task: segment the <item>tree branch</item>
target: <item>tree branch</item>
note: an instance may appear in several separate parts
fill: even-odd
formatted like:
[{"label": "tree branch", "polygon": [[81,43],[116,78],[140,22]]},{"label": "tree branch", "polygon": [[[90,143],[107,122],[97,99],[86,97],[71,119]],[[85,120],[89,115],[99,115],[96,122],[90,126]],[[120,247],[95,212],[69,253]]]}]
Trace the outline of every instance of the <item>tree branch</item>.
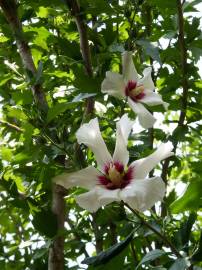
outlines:
[{"label": "tree branch", "polygon": [[[79,33],[80,41],[80,46],[82,57],[84,61],[84,64],[86,72],[89,77],[93,77],[93,71],[92,66],[91,55],[88,40],[87,29],[85,21],[84,21],[82,13],[79,4],[80,3],[76,0],[66,0],[66,3],[70,10],[72,16],[74,17],[77,28]],[[86,107],[83,119],[82,123],[83,122],[85,118],[86,120],[87,115],[92,114],[94,109],[94,99],[92,98],[88,98],[86,102]]]},{"label": "tree branch", "polygon": [[180,50],[181,60],[182,82],[183,92],[181,102],[181,112],[178,125],[181,126],[183,125],[186,115],[187,103],[188,91],[189,85],[188,87],[187,70],[187,50],[185,45],[184,32],[184,25],[183,12],[182,5],[180,0],[177,0],[178,20],[178,24],[179,32],[178,39]]},{"label": "tree branch", "polygon": [[83,19],[83,18],[79,4],[77,0],[66,0],[66,3],[69,8],[71,12],[71,14],[74,18],[76,23],[80,38],[80,46],[82,57],[84,61],[85,68],[88,75],[91,76],[93,75],[92,68],[91,56],[88,42],[87,29],[86,25]]},{"label": "tree branch", "polygon": [[[22,25],[18,17],[17,6],[16,0],[0,0],[0,7],[1,7],[14,35],[19,53],[23,64],[27,73],[30,82],[32,78],[36,76],[37,71],[33,61],[30,49],[26,40],[25,39],[23,30]],[[46,112],[48,108],[47,102],[44,93],[40,84],[35,84],[31,86],[31,88],[35,101],[39,107],[41,111]]]},{"label": "tree branch", "polygon": [[53,183],[52,190],[52,211],[57,217],[57,231],[59,235],[55,238],[49,251],[48,268],[48,270],[60,270],[64,269],[64,237],[62,233],[64,231],[65,211],[65,204],[64,197],[66,194],[66,190],[62,187],[58,185],[54,184]]}]

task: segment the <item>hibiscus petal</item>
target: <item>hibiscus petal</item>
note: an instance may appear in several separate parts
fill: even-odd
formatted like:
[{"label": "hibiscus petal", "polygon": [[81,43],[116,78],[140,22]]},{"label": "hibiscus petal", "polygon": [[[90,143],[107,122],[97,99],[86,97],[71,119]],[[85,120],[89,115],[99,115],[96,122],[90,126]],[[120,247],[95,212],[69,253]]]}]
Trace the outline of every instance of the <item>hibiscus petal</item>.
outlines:
[{"label": "hibiscus petal", "polygon": [[145,128],[149,128],[153,127],[154,124],[156,120],[153,116],[142,104],[138,102],[134,102],[132,99],[128,98],[128,101],[129,105],[133,111],[137,114],[140,125]]},{"label": "hibiscus petal", "polygon": [[125,85],[124,81],[123,76],[117,73],[108,71],[107,73],[106,71],[106,77],[102,83],[101,86],[101,91],[106,94],[114,96],[118,98],[124,98],[125,96]]},{"label": "hibiscus petal", "polygon": [[100,187],[97,187],[97,189],[98,199],[102,206],[104,206],[112,202],[116,201],[120,201],[120,195],[119,197],[120,189],[110,190]]},{"label": "hibiscus petal", "polygon": [[167,109],[169,104],[165,102],[162,100],[162,96],[159,94],[152,91],[145,91],[145,96],[139,101],[145,103],[151,106],[160,105],[161,103],[164,107],[166,111]]},{"label": "hibiscus petal", "polygon": [[124,166],[128,164],[129,157],[129,153],[127,149],[128,137],[131,131],[134,121],[132,121],[129,119],[127,114],[124,114],[118,122],[117,121],[116,128],[117,128],[116,135],[116,144],[114,153],[113,157],[113,161],[120,161]]},{"label": "hibiscus petal", "polygon": [[95,155],[97,162],[101,169],[107,163],[112,161],[112,158],[101,135],[101,134],[97,118],[93,118],[90,122],[85,124],[80,127],[76,133],[76,136],[79,144],[83,143],[91,149]]},{"label": "hibiscus petal", "polygon": [[123,75],[126,82],[131,81],[129,80],[138,81],[139,76],[134,65],[132,57],[132,52],[130,51],[125,51],[122,55],[122,65]]},{"label": "hibiscus petal", "polygon": [[93,188],[98,182],[98,178],[101,174],[97,169],[91,166],[88,167],[83,169],[76,172],[70,173],[65,173],[57,176],[52,180],[56,183],[67,188],[67,189],[71,187],[78,186],[89,189]]},{"label": "hibiscus petal", "polygon": [[90,212],[96,212],[102,205],[99,201],[97,197],[97,195],[96,188],[95,188],[91,190],[75,197],[76,201],[80,207],[89,211]]},{"label": "hibiscus petal", "polygon": [[173,151],[172,153],[173,146],[171,142],[166,142],[168,143],[162,143],[155,152],[150,155],[149,156],[139,160],[133,162],[133,163],[129,166],[134,168],[133,173],[133,177],[136,179],[144,179],[148,174],[151,170],[153,170],[156,165],[162,160],[174,155]]},{"label": "hibiscus petal", "polygon": [[80,206],[81,207],[91,212],[95,212],[96,211],[102,206],[104,206],[114,201],[120,201],[119,195],[119,191],[121,190],[108,190],[104,188],[100,187],[95,187],[90,191],[82,194],[78,196],[76,196],[76,200],[77,202]]},{"label": "hibiscus petal", "polygon": [[130,207],[139,211],[144,211],[152,207],[157,201],[161,201],[163,199],[165,192],[165,185],[161,178],[159,177],[153,177],[153,178],[133,180],[130,185],[126,186],[120,193],[120,196],[123,201],[127,203]]},{"label": "hibiscus petal", "polygon": [[155,87],[151,76],[152,69],[153,68],[149,67],[145,69],[144,69],[143,73],[144,77],[139,80],[138,83],[139,84],[143,84],[144,88],[147,90],[154,90]]}]

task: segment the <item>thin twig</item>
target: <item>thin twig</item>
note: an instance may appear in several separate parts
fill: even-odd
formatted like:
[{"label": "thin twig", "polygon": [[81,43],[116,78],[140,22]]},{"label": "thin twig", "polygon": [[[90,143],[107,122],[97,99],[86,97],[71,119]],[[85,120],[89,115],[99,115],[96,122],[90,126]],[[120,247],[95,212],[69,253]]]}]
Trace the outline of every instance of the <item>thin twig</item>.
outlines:
[{"label": "thin twig", "polygon": [[138,211],[137,211],[132,208],[126,203],[124,203],[125,206],[140,219],[143,225],[144,225],[152,231],[158,236],[159,236],[166,245],[169,246],[172,251],[178,258],[182,258],[182,256],[172,243],[170,241],[167,237],[157,230],[151,225],[147,222],[145,221],[144,217],[141,216]]},{"label": "thin twig", "polygon": [[56,147],[62,151],[67,155],[68,155],[68,153],[65,148],[61,147],[55,142],[51,139],[53,138],[50,138],[47,134],[43,134],[43,137]]},{"label": "thin twig", "polygon": [[0,124],[3,125],[4,125],[15,130],[19,132],[24,132],[22,131],[24,130],[19,127],[6,121],[0,120]]}]

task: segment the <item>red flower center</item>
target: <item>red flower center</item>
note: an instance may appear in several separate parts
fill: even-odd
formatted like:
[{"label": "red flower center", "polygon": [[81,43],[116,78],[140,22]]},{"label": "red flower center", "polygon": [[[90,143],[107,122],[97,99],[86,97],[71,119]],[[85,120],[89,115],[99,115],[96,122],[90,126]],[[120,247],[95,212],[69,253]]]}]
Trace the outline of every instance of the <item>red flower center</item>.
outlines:
[{"label": "red flower center", "polygon": [[131,168],[125,169],[123,164],[117,161],[116,162],[112,162],[108,163],[104,166],[104,170],[105,174],[101,176],[98,177],[100,184],[104,186],[108,189],[112,190],[117,189],[122,189],[126,187],[130,182],[132,178],[132,176],[133,168]]},{"label": "red flower center", "polygon": [[126,96],[129,96],[132,100],[136,102],[142,99],[145,95],[144,90],[144,86],[142,84],[138,85],[136,81],[130,80],[127,84],[125,88],[125,92]]}]

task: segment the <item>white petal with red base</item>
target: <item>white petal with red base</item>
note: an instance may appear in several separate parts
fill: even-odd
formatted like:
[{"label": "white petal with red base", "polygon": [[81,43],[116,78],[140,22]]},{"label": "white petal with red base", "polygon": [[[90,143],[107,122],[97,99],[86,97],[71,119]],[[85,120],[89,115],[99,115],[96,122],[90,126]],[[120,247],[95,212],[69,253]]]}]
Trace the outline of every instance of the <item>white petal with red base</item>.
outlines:
[{"label": "white petal with red base", "polygon": [[153,106],[162,104],[164,107],[166,111],[168,109],[169,104],[163,101],[161,95],[152,91],[145,91],[145,95],[141,100],[140,102],[144,103],[148,105]]},{"label": "white petal with red base", "polygon": [[83,143],[91,149],[95,155],[97,162],[101,169],[105,164],[107,162],[113,161],[112,160],[112,158],[101,135],[101,134],[97,118],[96,118],[94,119],[93,119],[88,123],[81,126],[76,133],[76,136],[79,144]]},{"label": "white petal with red base", "polygon": [[95,212],[103,205],[99,202],[96,190],[96,188],[94,188],[88,192],[86,192],[82,194],[75,197],[76,201],[79,205],[80,207],[89,211],[90,212]]},{"label": "white petal with red base", "polygon": [[104,188],[98,186],[87,192],[75,197],[76,200],[80,207],[81,207],[91,212],[95,212],[96,211],[102,206],[104,206],[112,202],[120,200],[118,195],[119,191],[118,189],[116,190],[107,190]]},{"label": "white petal with red base", "polygon": [[52,180],[56,183],[67,188],[67,189],[75,186],[79,186],[85,188],[90,189],[94,187],[98,184],[98,178],[101,174],[97,169],[91,166],[73,173],[65,173],[57,176]]},{"label": "white petal with red base", "polygon": [[76,197],[76,200],[81,207],[91,212],[95,212],[100,207],[115,201],[118,202],[122,200],[130,205],[131,207],[140,211],[144,211],[154,205],[157,201],[162,200],[165,192],[165,185],[160,177],[154,177],[149,179],[145,179],[147,175],[161,160],[173,155],[172,151],[173,147],[171,143],[161,144],[157,150],[154,153],[147,157],[134,162],[127,168],[126,164],[128,159],[127,143],[128,137],[132,127],[133,121],[129,120],[127,115],[124,115],[117,124],[117,143],[114,155],[114,164],[101,135],[97,119],[91,120],[88,124],[84,124],[77,132],[77,136],[79,143],[83,143],[90,147],[94,152],[99,161],[98,164],[103,167],[102,173],[91,166],[77,172],[58,176],[54,178],[55,182],[67,188],[75,186],[80,186],[91,190]]},{"label": "white petal with red base", "polygon": [[155,152],[148,156],[148,157],[135,161],[132,163],[131,163],[130,167],[134,167],[134,173],[133,177],[137,178],[138,179],[143,179],[148,175],[150,171],[154,169],[157,164],[161,161],[169,157],[174,155],[173,151],[172,153],[173,146],[171,142],[166,142],[168,143],[162,143]]},{"label": "white petal with red base", "polygon": [[153,116],[142,104],[138,102],[134,102],[131,98],[128,98],[128,101],[129,105],[133,111],[137,114],[139,122],[140,123],[142,127],[147,128],[145,129],[153,127],[154,124],[156,120]]},{"label": "white petal with red base", "polygon": [[161,178],[159,177],[152,177],[154,178],[144,179],[139,179],[141,180],[135,179],[133,182],[120,192],[120,196],[122,200],[130,206],[130,207],[139,211],[144,211],[152,207],[157,201],[161,201],[163,199],[165,192],[165,185]]},{"label": "white petal with red base", "polygon": [[125,167],[128,163],[129,159],[129,153],[127,149],[128,137],[131,131],[134,121],[131,121],[128,117],[125,113],[117,123],[116,128],[117,128],[116,133],[116,144],[114,153],[113,157],[113,161],[118,161],[122,163]]},{"label": "white petal with red base", "polygon": [[156,120],[149,111],[145,108],[139,103],[144,103],[150,105],[150,106],[162,104],[166,110],[169,105],[163,101],[161,96],[153,92],[154,88],[154,84],[151,76],[152,68],[150,67],[144,69],[143,74],[143,78],[140,78],[133,63],[132,52],[126,50],[122,55],[122,65],[123,75],[116,73],[108,71],[104,80],[101,87],[101,91],[108,94],[119,98],[123,98],[128,97],[128,103],[131,108],[138,116],[140,124],[145,128],[151,128]]},{"label": "white petal with red base", "polygon": [[106,94],[114,96],[118,98],[124,98],[125,96],[125,85],[124,81],[123,76],[117,73],[108,71],[107,73],[106,71],[106,77],[102,83],[101,86],[101,91]]},{"label": "white petal with red base", "polygon": [[122,55],[122,65],[123,75],[126,82],[131,81],[129,80],[138,81],[139,77],[139,76],[134,65],[132,57],[132,52],[130,51],[125,51]]},{"label": "white petal with red base", "polygon": [[138,83],[139,84],[143,84],[143,85],[146,91],[147,90],[153,91],[155,87],[151,76],[152,69],[153,68],[149,67],[145,69],[144,69],[143,73],[144,77],[139,80]]}]

